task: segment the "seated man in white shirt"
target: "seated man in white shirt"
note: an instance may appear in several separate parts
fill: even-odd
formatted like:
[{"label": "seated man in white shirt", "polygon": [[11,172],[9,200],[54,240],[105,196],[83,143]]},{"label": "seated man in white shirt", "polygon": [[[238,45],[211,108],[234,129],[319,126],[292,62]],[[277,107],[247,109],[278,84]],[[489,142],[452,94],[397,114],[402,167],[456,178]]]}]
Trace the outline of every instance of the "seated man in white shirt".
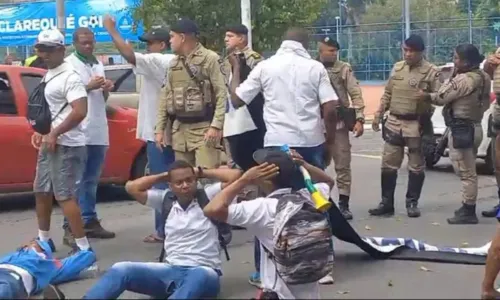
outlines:
[{"label": "seated man in white shirt", "polygon": [[[278,150],[258,150],[254,156],[260,165],[253,168],[244,173],[241,177],[215,196],[211,202],[204,208],[204,212],[207,217],[233,225],[244,227],[257,237],[261,244],[261,251],[274,248],[273,233],[278,197],[285,193],[290,193],[293,182],[301,177],[300,171],[296,168],[296,164],[302,165],[308,170],[317,189],[327,199],[334,184],[334,180],[320,169],[304,161],[298,153],[292,150],[292,157]],[[261,255],[261,281],[264,292],[275,292],[280,299],[319,299],[319,283],[314,283],[295,285],[287,285],[280,276],[276,275],[276,265],[268,255]],[[268,196],[232,205],[232,200],[247,184],[257,184]]]},{"label": "seated man in white shirt", "polygon": [[[152,296],[156,298],[185,299],[213,298],[218,295],[220,286],[219,281],[221,270],[220,249],[217,228],[212,221],[205,216],[195,197],[199,191],[197,185],[198,179],[205,177],[219,182],[204,187],[205,196],[210,200],[226,186],[241,176],[240,170],[222,169],[204,170],[200,168],[194,168],[185,161],[175,161],[170,167],[168,172],[156,175],[147,176],[126,183],[126,191],[139,202],[157,210],[162,210],[168,191],[172,192],[176,199],[166,219],[165,226],[166,238],[164,244],[166,254],[165,261],[156,263],[146,262],[121,262],[114,264],[86,294],[83,299],[117,299],[125,290]],[[167,181],[169,185],[169,190],[159,190],[152,187],[157,184]]]}]

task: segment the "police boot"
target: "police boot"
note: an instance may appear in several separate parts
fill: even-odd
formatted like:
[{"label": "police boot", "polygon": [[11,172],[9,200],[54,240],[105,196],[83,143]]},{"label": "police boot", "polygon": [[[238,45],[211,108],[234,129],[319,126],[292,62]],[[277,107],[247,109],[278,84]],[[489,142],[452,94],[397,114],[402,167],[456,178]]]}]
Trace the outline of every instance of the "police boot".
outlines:
[{"label": "police boot", "polygon": [[394,195],[396,186],[397,178],[397,170],[383,170],[381,176],[381,180],[382,200],[377,207],[369,210],[369,214],[375,216],[390,216],[394,215]]},{"label": "police boot", "polygon": [[[484,211],[482,211],[482,216],[487,218],[491,218],[496,217],[498,212],[500,208],[500,203],[496,205],[492,208],[492,209]],[[498,196],[500,200],[500,187],[498,190]]]},{"label": "police boot", "polygon": [[420,197],[425,177],[425,173],[423,172],[418,173],[409,171],[409,176],[406,197],[406,205],[407,213],[408,217],[412,218],[416,218],[420,217],[421,213],[418,207],[418,201]]},{"label": "police boot", "polygon": [[346,220],[352,220],[353,218],[352,212],[350,211],[349,206],[349,196],[345,195],[339,195],[339,209],[341,213]]},{"label": "police boot", "polygon": [[462,207],[455,211],[455,213],[454,217],[447,219],[448,224],[453,224],[451,225],[460,224],[478,224],[478,219],[476,215],[476,205],[468,205],[464,203],[463,203]]}]

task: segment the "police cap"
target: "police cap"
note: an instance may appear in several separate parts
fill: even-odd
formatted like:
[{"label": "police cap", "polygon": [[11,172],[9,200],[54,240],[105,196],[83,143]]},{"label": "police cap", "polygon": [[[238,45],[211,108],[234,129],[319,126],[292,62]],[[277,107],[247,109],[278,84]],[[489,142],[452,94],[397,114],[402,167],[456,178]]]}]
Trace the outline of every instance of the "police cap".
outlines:
[{"label": "police cap", "polygon": [[418,35],[414,34],[412,34],[404,41],[404,45],[409,48],[415,51],[422,52],[425,50],[425,45],[422,37]]},{"label": "police cap", "polygon": [[140,41],[144,42],[157,41],[169,43],[170,36],[169,35],[169,31],[168,27],[157,26],[153,26],[151,29],[140,37],[139,38]]},{"label": "police cap", "polygon": [[226,28],[226,32],[229,32],[240,35],[248,35],[248,29],[245,25],[241,24],[236,25],[230,26]]},{"label": "police cap", "polygon": [[340,46],[338,42],[334,39],[328,36],[324,37],[322,37],[319,41],[319,42],[328,46],[336,48],[338,50],[340,50]]},{"label": "police cap", "polygon": [[176,33],[180,33],[187,34],[197,35],[199,34],[199,30],[197,24],[193,21],[189,19],[185,18],[181,19],[179,19],[175,24],[171,26],[170,30]]}]

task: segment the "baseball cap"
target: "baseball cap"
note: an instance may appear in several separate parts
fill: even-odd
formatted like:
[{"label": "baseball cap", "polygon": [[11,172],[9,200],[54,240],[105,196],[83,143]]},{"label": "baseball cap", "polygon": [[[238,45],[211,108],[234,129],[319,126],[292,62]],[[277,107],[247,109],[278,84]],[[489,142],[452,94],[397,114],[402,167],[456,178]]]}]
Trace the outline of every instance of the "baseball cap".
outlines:
[{"label": "baseball cap", "polygon": [[167,27],[155,26],[157,27],[153,27],[147,32],[140,37],[139,36],[139,40],[143,42],[154,41],[159,41],[166,42],[168,43],[170,39],[169,29]]},{"label": "baseball cap", "polygon": [[190,34],[194,34],[195,35],[199,34],[199,30],[197,24],[193,21],[189,19],[185,18],[177,20],[177,23],[171,26],[171,31],[178,33]]},{"label": "baseball cap", "polygon": [[60,31],[55,29],[50,29],[52,30],[45,30],[43,31],[38,35],[37,42],[34,47],[43,46],[51,47],[64,46],[65,44],[65,40],[64,36]]},{"label": "baseball cap", "polygon": [[295,189],[300,189],[304,187],[303,182],[302,175],[299,169],[289,154],[281,150],[277,149],[269,148],[271,149],[260,149],[254,152],[253,155],[254,160],[259,164],[267,163],[276,165],[279,169],[279,173],[274,180],[281,188],[288,187]]}]

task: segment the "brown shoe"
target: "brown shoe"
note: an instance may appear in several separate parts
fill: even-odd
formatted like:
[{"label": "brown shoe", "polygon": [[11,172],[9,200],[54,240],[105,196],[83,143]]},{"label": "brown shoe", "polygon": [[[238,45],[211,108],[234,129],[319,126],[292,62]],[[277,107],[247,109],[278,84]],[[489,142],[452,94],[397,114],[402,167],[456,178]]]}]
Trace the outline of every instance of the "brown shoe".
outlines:
[{"label": "brown shoe", "polygon": [[111,239],[115,237],[115,233],[107,230],[102,227],[99,220],[95,219],[93,219],[88,223],[84,225],[84,229],[88,238],[105,239]]},{"label": "brown shoe", "polygon": [[64,228],[63,242],[63,244],[72,248],[76,248],[77,247],[74,236],[73,235],[69,227],[65,227],[67,228]]}]

